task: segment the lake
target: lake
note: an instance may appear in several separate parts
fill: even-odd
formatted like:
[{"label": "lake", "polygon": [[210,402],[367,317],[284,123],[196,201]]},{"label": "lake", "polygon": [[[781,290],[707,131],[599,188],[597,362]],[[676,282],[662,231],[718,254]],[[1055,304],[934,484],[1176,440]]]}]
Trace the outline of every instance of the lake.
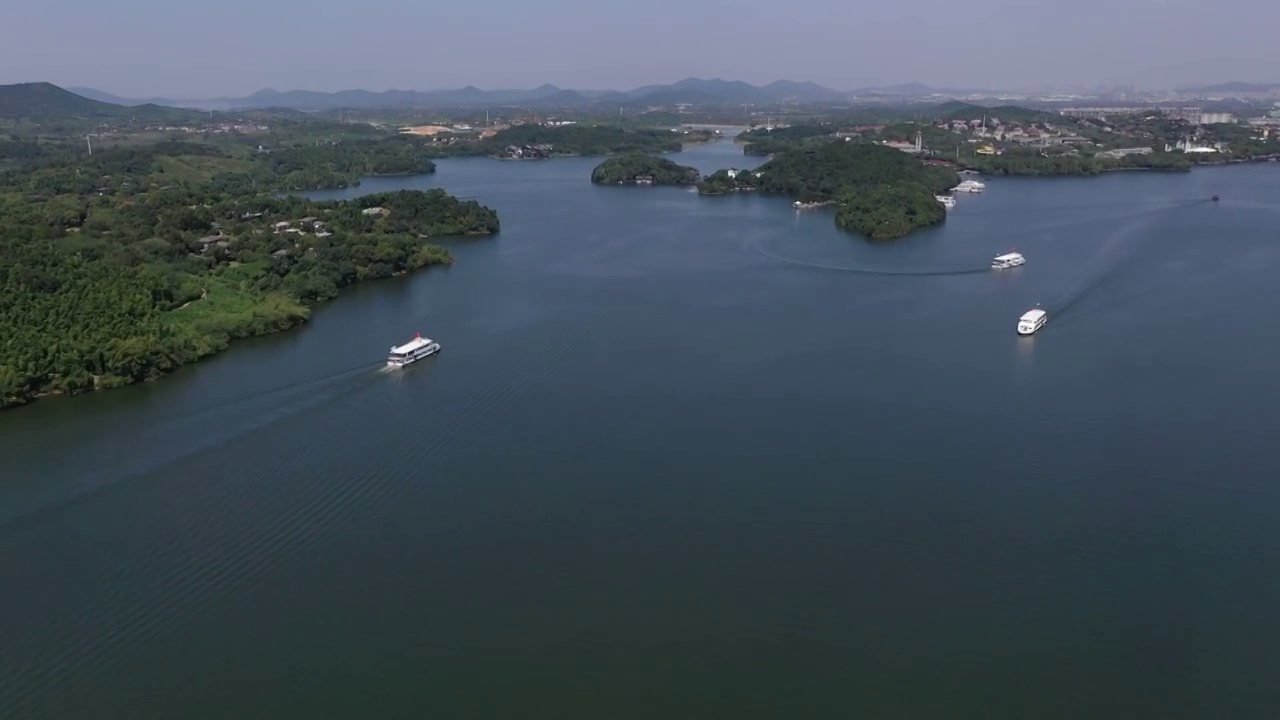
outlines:
[{"label": "lake", "polygon": [[[496,208],[504,228],[496,238],[446,241],[457,264],[352,288],[297,331],[249,341],[155,383],[81,397],[47,399],[0,417],[0,717],[555,717],[1178,718],[1270,716],[1280,704],[1280,532],[1280,455],[1268,448],[1280,432],[1280,341],[1269,329],[1280,308],[1280,169],[1272,164],[1208,168],[1185,174],[1119,173],[1097,178],[988,179],[985,194],[961,197],[945,225],[880,245],[837,231],[830,210],[794,211],[786,200],[744,194],[704,199],[684,189],[593,187],[588,158],[539,162],[445,159],[433,177],[372,179],[333,198],[387,189],[442,187]],[[380,371],[388,348],[418,333],[439,340],[443,352],[396,374]],[[759,164],[724,141],[675,157],[702,170]],[[1015,335],[1017,316],[1038,302],[1051,313],[1048,326],[1030,339]],[[1000,273],[983,270],[993,256],[1017,248],[1028,264]]]}]

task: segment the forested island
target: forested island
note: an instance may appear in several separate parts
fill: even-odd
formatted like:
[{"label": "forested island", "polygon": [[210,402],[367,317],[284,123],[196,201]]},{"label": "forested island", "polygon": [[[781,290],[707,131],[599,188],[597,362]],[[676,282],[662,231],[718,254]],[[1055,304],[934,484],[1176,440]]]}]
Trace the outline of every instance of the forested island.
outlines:
[{"label": "forested island", "polygon": [[599,124],[544,125],[522,124],[504,128],[487,137],[441,137],[434,139],[430,146],[437,157],[488,156],[503,158],[539,158],[612,155],[617,154],[657,154],[680,151],[685,144],[714,140],[715,134],[708,131],[675,131],[651,128],[633,128]]},{"label": "forested island", "polygon": [[591,182],[597,184],[620,185],[696,185],[701,179],[700,173],[696,168],[680,165],[670,160],[653,155],[629,154],[606,160],[594,168],[591,174]]},{"label": "forested island", "polygon": [[1075,118],[1048,111],[1013,106],[983,107],[952,101],[933,108],[927,120],[919,108],[882,109],[802,115],[794,125],[774,124],[750,129],[738,135],[744,154],[773,157],[756,171],[720,170],[699,183],[702,195],[755,190],[786,195],[805,205],[835,203],[837,225],[875,239],[898,238],[914,229],[944,221],[946,212],[934,197],[957,184],[956,170],[969,169],[992,175],[1092,175],[1121,170],[1187,171],[1196,165],[1239,162],[1280,156],[1276,137],[1247,124],[1221,121],[1221,113],[1196,119],[1183,112],[1142,109],[1115,112],[1105,117]]},{"label": "forested island", "polygon": [[743,154],[753,156],[766,156],[781,150],[801,145],[807,141],[811,144],[822,144],[830,140],[837,128],[831,123],[815,125],[797,125],[774,128],[758,128],[745,131],[735,139],[743,145]]},{"label": "forested island", "polygon": [[333,297],[346,285],[452,261],[447,250],[429,241],[443,236],[494,233],[500,228],[496,212],[473,201],[461,201],[440,190],[385,193],[348,201],[314,202],[277,191],[347,185],[366,174],[434,171],[426,142],[385,133],[365,138],[344,136],[342,127],[311,128],[306,141],[289,144],[271,136],[260,139],[215,138],[217,143],[167,140],[136,145],[136,136],[88,155],[82,138],[0,137],[5,162],[0,169],[0,408],[21,404],[45,394],[81,392],[151,379],[226,347],[230,339],[286,329],[306,320],[313,305]]},{"label": "forested island", "polygon": [[806,146],[780,150],[767,162],[753,171],[719,170],[700,183],[699,192],[705,196],[745,190],[784,195],[805,203],[834,201],[837,206],[835,221],[838,226],[876,240],[892,239],[904,236],[915,229],[945,221],[945,210],[934,196],[955,186],[959,179],[954,170],[925,163],[900,151],[874,144],[828,141],[815,147]]}]

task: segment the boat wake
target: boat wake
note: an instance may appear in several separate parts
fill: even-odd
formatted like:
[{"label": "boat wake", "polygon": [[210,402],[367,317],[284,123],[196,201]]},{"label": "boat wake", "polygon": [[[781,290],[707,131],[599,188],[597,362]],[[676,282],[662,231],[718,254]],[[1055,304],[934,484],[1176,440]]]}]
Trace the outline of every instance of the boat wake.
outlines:
[{"label": "boat wake", "polygon": [[990,259],[979,264],[938,268],[912,269],[908,268],[900,269],[848,266],[843,265],[803,261],[780,256],[753,245],[748,245],[749,249],[757,255],[779,264],[825,271],[884,276],[949,276],[974,274],[991,272]]},{"label": "boat wake", "polygon": [[1054,325],[1059,327],[1065,324],[1070,324],[1111,313],[1128,303],[1167,290],[1163,286],[1156,285],[1132,292],[1117,293],[1104,284],[1090,293],[1090,297],[1099,296],[1105,298],[1103,303],[1090,303],[1080,302],[1074,303],[1054,315]]},{"label": "boat wake", "polygon": [[1037,219],[1050,215],[1056,217],[1060,214],[1068,217],[1062,218],[1067,222],[1091,221],[1101,219],[1122,219],[1140,213],[1159,212],[1167,210],[1212,202],[1210,198],[1193,198],[1171,199],[1166,197],[1122,202],[1103,202],[1056,205],[1041,205],[1015,206],[999,208],[982,208],[980,215],[984,217],[1025,217]]},{"label": "boat wake", "polygon": [[[755,254],[775,263],[816,270],[869,275],[914,277],[951,276],[986,273],[992,270],[990,260],[976,261],[972,264],[916,269],[854,266],[808,261],[785,257],[771,252],[756,244],[747,243],[745,247]],[[1081,212],[1102,210],[1110,207],[1125,208],[1130,212],[1114,216],[1099,216],[1091,214],[1085,217],[1075,216],[1032,225],[1027,229],[1039,231],[1089,222],[1130,219],[1130,223],[1126,227],[1169,211],[1210,203],[1210,199],[1171,201],[1164,199],[1136,203],[1143,209],[1133,212],[1135,203],[1118,204],[1101,203],[1077,207]],[[1069,286],[1070,290],[1062,296],[1062,305],[1067,306],[1073,303],[1077,296],[1093,286],[1092,282],[1083,282],[1077,278]],[[1037,213],[1042,211],[1015,210],[1014,213]],[[1117,243],[1110,240],[1104,251]],[[1013,214],[1009,212],[995,211],[990,214]]]},{"label": "boat wake", "polygon": [[[83,449],[76,459],[76,464],[88,469],[75,486],[57,486],[56,493],[38,493],[21,503],[0,508],[0,527],[38,513],[64,506],[177,462],[197,453],[226,444],[275,424],[317,409],[363,390],[381,378],[370,362],[358,366],[232,399],[188,413],[167,417],[164,422],[133,436],[123,446],[118,442]],[[146,458],[140,462],[127,459]]]},{"label": "boat wake", "polygon": [[[1160,287],[1150,287],[1135,291],[1117,292],[1110,285],[1109,281],[1138,257],[1139,251],[1156,236],[1149,229],[1159,218],[1149,213],[1143,213],[1118,229],[1105,241],[1094,258],[1077,272],[1062,288],[1061,292],[1048,306],[1055,317],[1055,325],[1102,313],[1102,308],[1082,308],[1083,301],[1099,293],[1107,298],[1110,308],[1158,291]],[[1186,208],[1212,203],[1211,198],[1181,203],[1166,210]]]},{"label": "boat wake", "polygon": [[1133,260],[1144,243],[1150,240],[1153,234],[1145,231],[1156,222],[1156,216],[1144,215],[1127,223],[1117,230],[1105,241],[1092,261],[1086,264],[1062,286],[1061,292],[1046,305],[1055,318],[1069,318],[1073,310],[1080,302],[1102,286],[1120,270]]}]

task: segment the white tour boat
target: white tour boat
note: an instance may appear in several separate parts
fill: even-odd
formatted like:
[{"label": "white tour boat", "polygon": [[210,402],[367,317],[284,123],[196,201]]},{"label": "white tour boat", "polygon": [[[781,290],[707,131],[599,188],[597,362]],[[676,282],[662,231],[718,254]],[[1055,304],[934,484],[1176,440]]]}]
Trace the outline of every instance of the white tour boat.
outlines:
[{"label": "white tour boat", "polygon": [[956,201],[954,196],[950,195],[936,195],[935,199],[948,209],[955,207]]},{"label": "white tour boat", "polygon": [[1000,255],[995,257],[991,264],[992,269],[1004,269],[1023,265],[1026,262],[1024,257],[1019,253],[1015,252]]},{"label": "white tour boat", "polygon": [[1017,327],[1017,331],[1019,335],[1031,335],[1043,327],[1047,321],[1047,313],[1042,309],[1036,308],[1028,311],[1020,317]]},{"label": "white tour boat", "polygon": [[968,179],[963,181],[953,189],[954,192],[981,193],[985,188],[985,184],[975,180]]},{"label": "white tour boat", "polygon": [[424,338],[419,334],[415,334],[415,338],[406,344],[392,347],[387,362],[388,367],[402,367],[434,354],[440,350],[440,345],[428,338]]}]

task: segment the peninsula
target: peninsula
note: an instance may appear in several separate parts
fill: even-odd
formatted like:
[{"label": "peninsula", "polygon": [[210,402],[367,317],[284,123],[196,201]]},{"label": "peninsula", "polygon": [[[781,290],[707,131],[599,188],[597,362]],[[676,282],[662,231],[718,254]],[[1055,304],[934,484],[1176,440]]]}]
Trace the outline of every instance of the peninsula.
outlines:
[{"label": "peninsula", "polygon": [[745,155],[767,155],[791,148],[816,147],[833,140],[878,144],[911,154],[994,175],[1091,175],[1118,170],[1186,171],[1197,165],[1242,162],[1280,157],[1280,143],[1269,118],[1244,122],[1227,113],[1205,113],[1195,109],[1121,108],[1044,110],[1014,106],[987,107],[949,101],[924,112],[917,108],[867,110],[852,116],[831,113],[805,116],[799,123],[757,126],[737,136]]},{"label": "peninsula", "polygon": [[39,137],[24,135],[29,115],[0,133],[0,279],[0,408],[22,404],[46,394],[75,393],[148,380],[227,347],[232,339],[284,330],[307,320],[312,306],[333,297],[347,285],[453,261],[448,251],[430,241],[443,236],[495,233],[500,228],[496,212],[474,201],[462,201],[440,190],[385,193],[348,201],[315,202],[279,191],[348,185],[364,174],[433,172],[425,142],[366,127],[276,117],[268,130],[257,121],[238,119],[239,131],[185,134],[200,140],[176,140],[146,127],[153,120],[111,117],[90,146],[82,136],[49,131],[67,119],[39,127]]}]

